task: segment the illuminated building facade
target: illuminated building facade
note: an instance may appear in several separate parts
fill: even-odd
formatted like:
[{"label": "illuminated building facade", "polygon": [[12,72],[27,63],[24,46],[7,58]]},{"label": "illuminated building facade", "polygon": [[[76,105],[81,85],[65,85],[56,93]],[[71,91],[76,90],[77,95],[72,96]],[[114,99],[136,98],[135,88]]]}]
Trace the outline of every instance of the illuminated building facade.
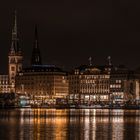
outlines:
[{"label": "illuminated building facade", "polygon": [[117,67],[110,66],[100,67],[86,66],[82,66],[78,68],[77,68],[72,72],[70,73],[68,77],[69,81],[69,91],[70,99],[74,101],[89,102],[94,101],[92,102],[98,101],[96,102],[105,101],[116,103],[122,103],[130,100],[132,101],[136,100],[140,100],[140,77],[138,73],[136,76],[136,72],[132,71],[129,70],[124,67],[121,66]]},{"label": "illuminated building facade", "polygon": [[137,69],[137,71],[136,69],[134,73],[135,79],[133,80],[135,84],[134,85],[135,97],[133,97],[137,100],[135,101],[140,101],[140,69]]},{"label": "illuminated building facade", "polygon": [[68,86],[67,73],[63,71],[59,68],[52,65],[42,65],[41,58],[41,56],[38,41],[37,27],[35,27],[35,39],[32,53],[31,66],[23,69],[21,72],[20,71],[16,77],[16,93],[24,94],[22,93],[24,93],[31,97],[35,99],[40,98],[44,98],[44,100],[48,99],[65,98],[68,96]]},{"label": "illuminated building facade", "polygon": [[16,78],[16,93],[25,93],[29,95],[30,96],[43,96],[41,97],[45,96],[45,98],[51,98],[49,99],[56,98],[66,98],[66,97],[68,94],[68,82],[66,72],[64,72],[60,69],[55,67],[56,66],[47,66],[41,65],[37,65],[35,66],[31,66],[33,67],[23,69],[23,71],[18,74]]},{"label": "illuminated building facade", "polygon": [[111,100],[114,102],[126,102],[124,101],[139,99],[140,93],[140,82],[138,78],[138,76],[137,78],[134,72],[129,70],[124,67],[114,67],[116,68],[112,68],[110,76],[110,86]]},{"label": "illuminated building facade", "polygon": [[77,68],[68,76],[69,82],[69,89],[70,99],[77,101],[80,100],[80,102],[104,102],[108,101],[110,97],[110,93],[109,82],[110,76],[108,72],[105,68],[106,67],[102,67],[86,66],[82,66],[78,68]]},{"label": "illuminated building facade", "polygon": [[126,86],[127,83],[126,82],[128,79],[128,70],[123,68],[122,69],[120,68],[112,68],[111,72],[110,81],[110,86],[111,98],[113,102],[120,102],[124,101],[124,100],[126,97],[126,89],[127,91]]},{"label": "illuminated building facade", "polygon": [[8,75],[0,75],[0,93],[9,93],[10,91],[9,79]]}]

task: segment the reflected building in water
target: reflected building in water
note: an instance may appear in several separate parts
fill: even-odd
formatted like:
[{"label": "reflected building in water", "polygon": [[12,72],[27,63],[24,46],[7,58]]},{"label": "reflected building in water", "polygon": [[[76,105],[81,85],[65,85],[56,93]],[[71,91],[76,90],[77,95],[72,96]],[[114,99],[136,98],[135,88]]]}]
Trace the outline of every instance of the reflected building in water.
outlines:
[{"label": "reflected building in water", "polygon": [[4,110],[0,112],[0,133],[1,139],[7,140],[9,139],[13,140],[20,139],[18,140],[26,139],[30,140],[34,139],[38,140],[42,139],[61,140],[61,139],[66,140],[120,140],[130,139],[136,140],[140,139],[140,131],[139,110],[93,110],[87,110],[89,109],[83,110],[58,110],[52,109],[48,110],[44,109],[34,109],[30,110],[26,109],[20,110]]}]

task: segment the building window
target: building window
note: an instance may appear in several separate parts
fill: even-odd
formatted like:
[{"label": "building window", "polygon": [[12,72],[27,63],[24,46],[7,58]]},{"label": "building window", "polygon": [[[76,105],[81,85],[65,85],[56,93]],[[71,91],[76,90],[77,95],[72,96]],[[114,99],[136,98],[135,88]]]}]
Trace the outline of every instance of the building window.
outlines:
[{"label": "building window", "polygon": [[15,71],[15,67],[11,67],[11,71]]}]

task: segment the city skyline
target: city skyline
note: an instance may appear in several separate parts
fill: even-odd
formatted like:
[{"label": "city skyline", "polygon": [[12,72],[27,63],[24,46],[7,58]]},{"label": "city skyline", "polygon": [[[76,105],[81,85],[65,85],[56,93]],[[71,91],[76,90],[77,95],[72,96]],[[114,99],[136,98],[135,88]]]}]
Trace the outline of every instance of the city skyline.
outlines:
[{"label": "city skyline", "polygon": [[24,54],[24,62],[25,66],[30,64],[31,54],[34,38],[34,25],[38,23],[39,29],[38,28],[39,36],[39,44],[42,56],[43,64],[54,64],[68,69],[72,68],[81,64],[89,64],[88,59],[91,56],[93,59],[93,64],[106,64],[107,62],[106,57],[110,55],[112,58],[112,63],[116,65],[123,64],[131,68],[136,68],[140,66],[138,62],[139,58],[139,48],[140,44],[139,37],[139,28],[140,22],[138,18],[139,12],[138,1],[130,2],[114,2],[110,1],[102,2],[102,4],[96,3],[89,3],[80,1],[80,3],[72,1],[70,2],[66,2],[58,1],[37,3],[32,1],[28,3],[22,1],[19,3],[18,1],[12,2],[7,5],[6,1],[0,6],[1,11],[0,16],[3,20],[1,22],[1,27],[0,42],[1,46],[0,51],[1,58],[0,63],[3,66],[0,70],[1,73],[7,71],[7,66],[8,60],[7,56],[11,43],[11,32],[13,20],[13,12],[15,7],[18,12],[18,30],[20,34],[20,38]]},{"label": "city skyline", "polygon": [[135,140],[140,139],[140,54],[140,0],[123,0],[119,1],[109,0],[95,0],[91,1],[87,0],[44,0],[40,1],[32,0],[27,1],[23,0],[13,0],[15,1],[3,0],[0,5],[0,73],[0,139],[5,140],[27,139],[32,140],[43,140],[47,139],[66,140],[121,140],[125,140],[130,139]]}]

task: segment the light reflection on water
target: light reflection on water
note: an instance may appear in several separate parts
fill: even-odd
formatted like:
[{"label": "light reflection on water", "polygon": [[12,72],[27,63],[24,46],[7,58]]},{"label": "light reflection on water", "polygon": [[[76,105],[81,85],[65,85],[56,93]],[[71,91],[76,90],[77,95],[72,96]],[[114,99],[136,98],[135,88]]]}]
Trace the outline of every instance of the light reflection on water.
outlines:
[{"label": "light reflection on water", "polygon": [[75,109],[69,110],[65,110],[45,109],[17,109],[13,110],[0,110],[0,140],[25,140],[23,139],[31,140],[140,140],[140,110],[97,110],[93,109],[89,110],[88,109],[84,110],[73,110]]}]

